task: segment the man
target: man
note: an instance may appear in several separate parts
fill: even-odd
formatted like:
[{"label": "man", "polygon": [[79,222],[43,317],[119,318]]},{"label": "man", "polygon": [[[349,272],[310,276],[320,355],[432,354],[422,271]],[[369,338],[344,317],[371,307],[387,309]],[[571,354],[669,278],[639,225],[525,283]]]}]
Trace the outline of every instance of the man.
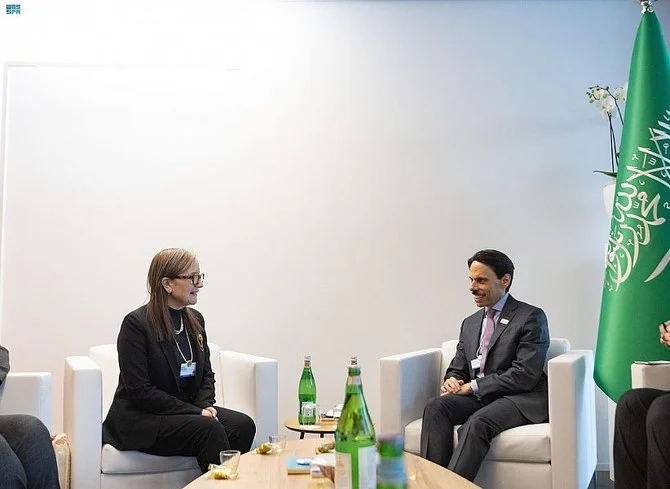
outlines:
[{"label": "man", "polygon": [[[616,410],[613,452],[616,489],[665,489],[670,487],[670,392],[651,388],[640,388],[627,391],[619,399]],[[660,334],[660,341],[666,348],[670,348],[670,319],[659,326]]]},{"label": "man", "polygon": [[[494,437],[504,430],[526,424],[547,422],[548,416],[547,378],[543,370],[550,340],[546,315],[540,308],[518,301],[509,294],[514,272],[514,264],[506,255],[496,250],[481,250],[468,260],[471,291],[476,305],[482,309],[465,319],[462,323],[456,353],[446,372],[439,396],[430,400],[424,411],[421,438],[421,456],[445,467],[472,481],[475,477]],[[453,449],[453,430],[455,425],[462,425],[458,431],[458,445]]]},{"label": "man", "polygon": [[[14,415],[0,415],[0,489],[59,489],[59,484],[56,460],[49,432],[38,418],[28,415],[18,414]],[[8,350],[0,345],[0,386],[4,381],[10,368]]]}]

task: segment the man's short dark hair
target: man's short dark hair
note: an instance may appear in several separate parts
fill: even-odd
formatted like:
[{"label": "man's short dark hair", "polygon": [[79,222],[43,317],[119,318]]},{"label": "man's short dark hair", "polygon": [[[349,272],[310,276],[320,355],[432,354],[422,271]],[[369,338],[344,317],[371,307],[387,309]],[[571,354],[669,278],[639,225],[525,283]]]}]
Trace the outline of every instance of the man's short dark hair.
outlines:
[{"label": "man's short dark hair", "polygon": [[510,282],[506,290],[509,291],[514,274],[514,265],[510,258],[502,252],[491,249],[477,251],[471,258],[468,259],[468,268],[475,261],[479,262],[490,267],[500,280],[505,274],[510,274]]}]

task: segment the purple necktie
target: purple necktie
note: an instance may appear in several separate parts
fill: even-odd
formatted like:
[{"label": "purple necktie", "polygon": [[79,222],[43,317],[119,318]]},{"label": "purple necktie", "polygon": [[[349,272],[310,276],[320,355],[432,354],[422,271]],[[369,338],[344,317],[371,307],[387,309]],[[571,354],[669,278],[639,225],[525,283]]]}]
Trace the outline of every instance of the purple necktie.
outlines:
[{"label": "purple necktie", "polygon": [[480,371],[483,373],[486,360],[487,356],[489,343],[493,333],[495,325],[494,318],[495,312],[496,312],[493,308],[489,308],[486,315],[486,322],[484,331],[481,342],[481,352],[482,354],[481,367]]}]

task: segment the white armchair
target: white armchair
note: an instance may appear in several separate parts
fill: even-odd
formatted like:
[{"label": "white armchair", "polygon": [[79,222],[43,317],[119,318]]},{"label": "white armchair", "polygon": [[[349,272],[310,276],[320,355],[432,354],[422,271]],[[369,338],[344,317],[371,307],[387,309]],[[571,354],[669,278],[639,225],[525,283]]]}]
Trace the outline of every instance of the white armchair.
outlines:
[{"label": "white armchair", "polygon": [[[481,487],[495,489],[587,489],[593,477],[597,461],[594,385],[593,378],[593,353],[589,350],[571,350],[567,339],[552,338],[545,368],[548,375],[549,403],[549,423],[520,426],[503,432],[495,438],[474,482]],[[442,349],[434,348],[386,357],[380,360],[381,394],[381,432],[405,434],[405,451],[419,455],[422,414],[429,398],[438,395],[443,376],[456,350],[457,340],[443,342]]]},{"label": "white armchair", "polygon": [[649,364],[633,363],[631,366],[632,388],[653,388],[670,391],[670,364],[666,363],[655,363]]},{"label": "white armchair", "polygon": [[[201,474],[195,457],[164,457],[146,454],[138,451],[120,451],[108,444],[102,445],[102,423],[110,407],[118,381],[119,371],[116,344],[91,347],[88,356],[68,357],[65,362],[64,387],[64,429],[70,439],[72,458],[71,489],[175,489],[183,487]],[[255,440],[266,441],[269,435],[277,432],[278,418],[277,413],[278,385],[276,360],[229,351],[221,351],[217,345],[209,343],[211,363],[216,382],[215,386],[217,405],[246,413],[254,419],[257,431]]]},{"label": "white armchair", "polygon": [[51,374],[46,372],[37,372],[15,373],[10,372],[0,388],[0,414],[28,414],[39,418],[50,431],[51,429]]}]

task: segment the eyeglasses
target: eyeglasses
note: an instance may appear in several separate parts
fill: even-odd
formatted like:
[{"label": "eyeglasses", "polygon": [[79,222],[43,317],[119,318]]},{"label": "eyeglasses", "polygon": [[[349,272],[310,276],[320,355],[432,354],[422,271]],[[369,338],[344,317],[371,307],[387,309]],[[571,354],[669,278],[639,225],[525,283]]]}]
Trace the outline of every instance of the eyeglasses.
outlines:
[{"label": "eyeglasses", "polygon": [[195,273],[191,275],[176,276],[175,279],[190,279],[195,287],[196,286],[201,282],[199,281],[204,281],[205,277],[205,273]]}]

